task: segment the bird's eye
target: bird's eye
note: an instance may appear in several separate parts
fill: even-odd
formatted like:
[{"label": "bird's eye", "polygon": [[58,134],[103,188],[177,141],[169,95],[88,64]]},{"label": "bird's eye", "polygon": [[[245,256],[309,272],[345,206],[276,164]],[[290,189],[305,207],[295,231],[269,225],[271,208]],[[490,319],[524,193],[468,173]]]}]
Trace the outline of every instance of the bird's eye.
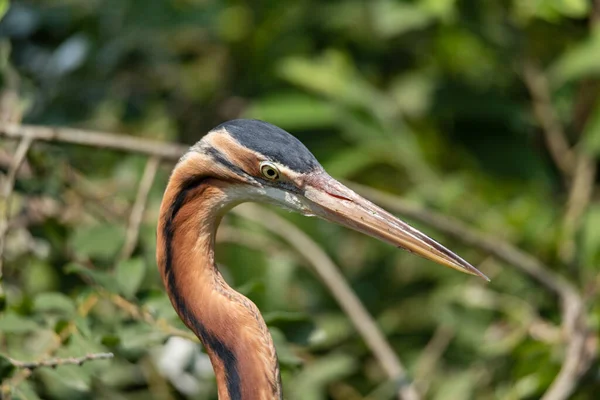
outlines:
[{"label": "bird's eye", "polygon": [[276,166],[269,162],[262,162],[260,165],[260,170],[263,176],[268,179],[271,180],[278,180],[280,176],[279,170],[278,170]]}]

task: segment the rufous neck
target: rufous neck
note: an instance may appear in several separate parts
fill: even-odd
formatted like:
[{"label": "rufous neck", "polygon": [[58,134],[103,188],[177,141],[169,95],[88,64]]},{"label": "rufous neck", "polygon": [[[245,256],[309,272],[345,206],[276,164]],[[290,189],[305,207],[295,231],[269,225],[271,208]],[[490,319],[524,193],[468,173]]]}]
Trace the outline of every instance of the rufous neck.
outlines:
[{"label": "rufous neck", "polygon": [[180,318],[199,338],[205,347],[215,371],[220,400],[268,400],[281,399],[281,388],[278,362],[271,336],[259,311],[252,301],[232,289],[224,280],[216,267],[214,259],[214,240],[217,227],[223,213],[234,205],[229,190],[231,184],[201,175],[191,175],[181,168],[176,168],[171,177],[162,202],[157,234],[157,262],[169,297]]}]

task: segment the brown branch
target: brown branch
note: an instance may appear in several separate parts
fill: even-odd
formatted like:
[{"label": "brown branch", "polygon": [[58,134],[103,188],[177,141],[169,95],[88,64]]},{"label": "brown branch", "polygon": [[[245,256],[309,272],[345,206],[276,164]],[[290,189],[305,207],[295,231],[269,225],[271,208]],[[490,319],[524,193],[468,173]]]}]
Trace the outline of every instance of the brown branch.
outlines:
[{"label": "brown branch", "polygon": [[134,250],[138,240],[140,227],[147,202],[148,196],[160,164],[160,157],[156,156],[152,156],[148,160],[145,167],[142,178],[139,185],[136,197],[130,216],[126,233],[125,242],[120,257],[122,260],[130,257]]},{"label": "brown branch", "polygon": [[435,372],[436,366],[442,356],[455,336],[454,330],[450,327],[442,325],[436,329],[433,336],[422,352],[415,367],[414,380],[422,395],[425,396],[431,383],[429,377]]},{"label": "brown branch", "polygon": [[597,25],[600,24],[600,0],[596,0],[593,2],[592,11],[590,17],[590,27],[593,28]]},{"label": "brown branch", "polygon": [[583,300],[575,287],[563,277],[553,271],[536,258],[501,239],[478,231],[469,227],[461,221],[414,206],[400,198],[362,185],[351,184],[358,192],[390,210],[430,226],[468,245],[482,250],[533,278],[544,287],[558,295],[561,301],[562,328],[566,343],[566,354],[559,373],[541,400],[566,400],[573,390],[578,380],[589,368],[594,357],[596,342],[592,342],[591,347],[586,347],[591,334]]},{"label": "brown branch", "polygon": [[9,138],[29,138],[33,140],[48,141],[54,141],[103,148],[132,153],[138,153],[152,156],[156,156],[166,160],[176,161],[186,152],[187,146],[176,144],[150,140],[126,135],[69,128],[25,125],[4,122],[0,122],[0,135]]},{"label": "brown branch", "polygon": [[[3,260],[6,236],[8,231],[10,214],[12,192],[14,188],[15,179],[19,169],[25,160],[28,152],[33,142],[33,138],[23,137],[20,141],[9,169],[6,176],[2,195],[4,202],[4,211],[0,217],[0,285],[3,277]],[[0,298],[4,296],[1,284],[0,286]]]},{"label": "brown branch", "polygon": [[548,149],[552,158],[559,169],[567,177],[572,177],[575,163],[573,152],[570,148],[566,135],[560,122],[556,116],[557,114],[552,104],[549,85],[545,76],[531,60],[527,60],[524,65],[523,70],[523,77],[533,102],[533,107],[536,118],[541,126]]},{"label": "brown branch", "polygon": [[407,375],[406,369],[396,355],[393,349],[373,319],[352,289],[348,285],[344,277],[329,256],[307,235],[297,227],[278,215],[259,206],[251,204],[245,204],[244,206],[234,209],[235,213],[260,225],[284,239],[312,264],[316,273],[342,308],[375,356],[390,379],[398,383],[399,387],[399,398],[406,400],[416,400],[420,397]]},{"label": "brown branch", "polygon": [[65,365],[75,365],[80,366],[89,361],[110,359],[114,357],[114,353],[92,353],[80,357],[58,358],[54,358],[40,361],[26,362],[16,360],[9,358],[10,362],[18,369],[26,369],[33,370],[42,367],[47,367],[54,368]]}]

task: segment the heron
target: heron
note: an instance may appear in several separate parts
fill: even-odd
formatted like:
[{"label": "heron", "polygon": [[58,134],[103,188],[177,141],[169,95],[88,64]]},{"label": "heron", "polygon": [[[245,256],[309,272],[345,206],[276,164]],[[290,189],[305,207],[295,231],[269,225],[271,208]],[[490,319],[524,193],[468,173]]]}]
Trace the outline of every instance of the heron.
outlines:
[{"label": "heron", "polygon": [[279,127],[260,120],[236,119],[224,123],[211,130],[182,157],[172,171],[162,200],[157,230],[157,264],[170,301],[181,320],[201,341],[210,359],[216,378],[219,400],[265,400],[282,399],[280,371],[274,343],[258,308],[252,301],[230,287],[220,273],[215,262],[215,235],[223,214],[238,204],[249,201],[269,203],[309,216],[316,216],[352,229],[411,252],[445,266],[486,279],[485,275],[459,256],[411,226],[357,194],[328,174],[313,155],[298,139]]}]

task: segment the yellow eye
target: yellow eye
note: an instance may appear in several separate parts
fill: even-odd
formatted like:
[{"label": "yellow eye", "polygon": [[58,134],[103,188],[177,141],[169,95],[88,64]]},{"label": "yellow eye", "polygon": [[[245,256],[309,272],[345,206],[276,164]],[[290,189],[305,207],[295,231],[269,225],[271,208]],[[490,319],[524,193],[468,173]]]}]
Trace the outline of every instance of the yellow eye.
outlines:
[{"label": "yellow eye", "polygon": [[262,162],[260,165],[260,170],[263,176],[266,178],[270,180],[278,180],[280,176],[280,175],[279,171],[275,165],[269,162]]}]

